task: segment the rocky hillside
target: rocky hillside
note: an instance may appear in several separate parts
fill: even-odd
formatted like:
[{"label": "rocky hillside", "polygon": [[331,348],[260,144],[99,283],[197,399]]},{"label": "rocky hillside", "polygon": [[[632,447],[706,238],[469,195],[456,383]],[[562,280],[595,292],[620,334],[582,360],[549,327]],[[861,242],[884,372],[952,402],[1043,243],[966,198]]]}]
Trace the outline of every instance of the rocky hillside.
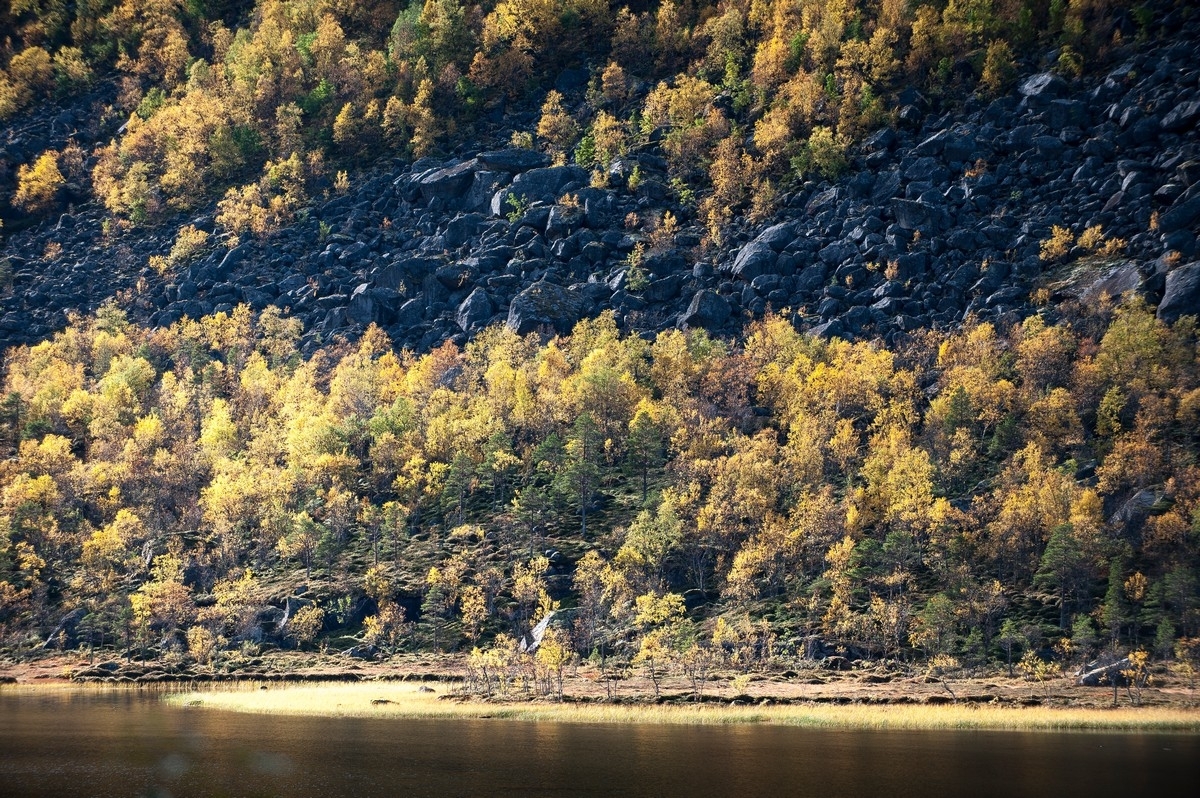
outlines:
[{"label": "rocky hillside", "polygon": [[[856,147],[844,176],[832,182],[808,181],[780,199],[775,215],[755,226],[740,220],[718,245],[706,241],[692,201],[671,185],[661,152],[652,143],[610,164],[607,188],[594,188],[588,172],[576,166],[554,166],[538,151],[464,144],[455,158],[382,163],[354,175],[278,233],[232,246],[214,224],[215,207],[151,229],[110,230],[103,207],[83,200],[70,212],[9,236],[3,246],[10,287],[0,302],[0,345],[34,342],[63,326],[71,312],[88,312],[113,296],[139,321],[159,326],[247,304],[258,310],[272,303],[302,318],[310,347],[341,334],[353,339],[370,323],[381,325],[398,345],[422,351],[503,320],[521,333],[543,329],[567,332],[575,321],[612,308],[621,326],[638,332],[690,326],[730,335],[769,308],[790,311],[797,324],[820,335],[893,339],[916,328],[951,328],[970,313],[982,319],[1019,318],[1060,299],[1140,292],[1168,320],[1200,310],[1196,233],[1200,228],[1200,34],[1193,18],[1162,48],[1127,48],[1104,74],[1069,80],[1048,71],[1029,74],[1005,95],[989,102],[972,97],[960,108],[938,113],[916,90],[902,93],[898,127],[881,129]],[[40,112],[9,131],[9,162],[78,130],[103,90],[69,110]],[[179,224],[214,234],[189,263],[167,262]],[[91,133],[103,135],[103,120],[94,120]]]},{"label": "rocky hillside", "polygon": [[1200,665],[1200,367],[1193,316],[1200,310],[1200,14],[1167,0],[1132,9],[1114,2],[1009,4],[989,18],[992,3],[651,3],[632,11],[586,0],[507,0],[466,8],[456,0],[308,7],[305,0],[261,0],[156,20],[165,38],[138,40],[137,8],[87,9],[52,44],[24,10],[19,46],[0,41],[0,190],[7,191],[0,269],[0,654],[115,645],[132,655],[240,669],[265,645],[334,645],[362,656],[491,647],[473,668],[529,666],[518,640],[551,623],[560,669],[571,651],[650,668],[762,667],[796,659],[880,658],[1014,668],[1014,653],[1031,677],[1102,652]]}]

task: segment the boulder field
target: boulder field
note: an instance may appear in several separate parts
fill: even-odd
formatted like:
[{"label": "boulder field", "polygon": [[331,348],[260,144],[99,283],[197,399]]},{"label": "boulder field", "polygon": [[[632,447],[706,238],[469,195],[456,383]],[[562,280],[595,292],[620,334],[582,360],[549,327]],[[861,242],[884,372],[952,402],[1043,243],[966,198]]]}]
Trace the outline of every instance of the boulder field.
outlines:
[{"label": "boulder field", "polygon": [[[611,310],[622,327],[649,334],[676,325],[736,336],[747,321],[775,309],[817,335],[894,340],[917,329],[953,327],[970,315],[984,320],[1019,319],[1056,300],[1141,294],[1166,322],[1200,311],[1200,57],[1195,35],[1119,63],[1102,75],[1070,81],[1048,71],[1028,76],[1006,95],[990,101],[976,99],[938,116],[916,92],[907,91],[897,127],[880,130],[853,149],[847,173],[833,181],[810,180],[780,197],[772,217],[756,225],[739,219],[718,245],[701,246],[703,231],[693,208],[680,204],[662,157],[651,147],[614,161],[602,189],[583,168],[553,165],[533,150],[494,148],[462,151],[454,158],[382,162],[353,178],[347,191],[316,201],[296,222],[264,239],[247,239],[232,247],[214,223],[215,206],[149,229],[114,231],[94,201],[8,237],[0,257],[11,275],[11,287],[0,296],[0,345],[37,342],[64,325],[69,313],[91,311],[114,296],[135,320],[163,325],[248,304],[257,310],[273,304],[301,318],[310,349],[339,335],[353,338],[372,322],[383,327],[398,345],[422,352],[449,340],[461,343],[489,325],[502,322],[518,332],[566,332],[580,319]],[[151,255],[165,255],[184,223],[215,233],[207,253],[189,265],[160,274],[147,266]],[[1056,257],[1042,258],[1042,245],[1057,225],[1073,234]],[[649,236],[648,229],[668,211],[679,221],[674,236]],[[1075,237],[1097,227],[1103,238],[1087,247]]]}]

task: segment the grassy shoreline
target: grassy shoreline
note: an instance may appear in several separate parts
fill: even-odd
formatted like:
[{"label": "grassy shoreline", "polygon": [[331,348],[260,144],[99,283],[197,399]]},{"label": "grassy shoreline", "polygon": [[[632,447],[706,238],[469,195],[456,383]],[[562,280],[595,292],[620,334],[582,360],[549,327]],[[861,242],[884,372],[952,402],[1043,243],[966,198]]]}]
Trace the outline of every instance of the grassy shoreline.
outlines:
[{"label": "grassy shoreline", "polygon": [[357,683],[275,687],[268,690],[192,691],[168,694],[164,699],[175,706],[271,715],[445,719],[493,719],[588,724],[779,725],[812,728],[902,730],[1129,731],[1200,733],[1200,710],[1157,707],[1084,708],[995,706],[968,704],[930,705],[787,705],[765,706],[574,703],[519,701],[495,702],[467,699],[447,699],[439,693],[420,692],[418,685]]}]

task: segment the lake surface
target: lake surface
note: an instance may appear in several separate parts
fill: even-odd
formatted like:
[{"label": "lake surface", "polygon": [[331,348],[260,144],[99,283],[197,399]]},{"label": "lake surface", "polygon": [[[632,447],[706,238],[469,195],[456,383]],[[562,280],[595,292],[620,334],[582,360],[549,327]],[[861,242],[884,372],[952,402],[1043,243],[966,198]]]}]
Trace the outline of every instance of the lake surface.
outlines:
[{"label": "lake surface", "polygon": [[847,731],[758,726],[725,727],[580,725],[493,720],[333,719],[259,716],[163,705],[158,692],[144,691],[12,693],[0,690],[0,796],[638,796],[704,798],[711,796],[879,796],[886,798],[945,796],[1195,796],[1200,774],[1200,736],[1163,734]]}]

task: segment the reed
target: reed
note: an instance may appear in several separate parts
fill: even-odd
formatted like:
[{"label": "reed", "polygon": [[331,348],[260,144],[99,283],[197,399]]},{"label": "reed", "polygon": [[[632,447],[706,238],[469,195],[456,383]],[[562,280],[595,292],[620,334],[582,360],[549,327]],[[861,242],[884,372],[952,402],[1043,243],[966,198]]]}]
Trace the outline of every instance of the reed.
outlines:
[{"label": "reed", "polygon": [[187,692],[170,694],[165,699],[176,706],[265,714],[355,717],[494,719],[574,723],[721,725],[764,724],[819,728],[899,730],[932,730],[1117,731],[1200,732],[1200,711],[1180,708],[1124,707],[1114,709],[972,705],[804,705],[764,706],[555,703],[517,701],[498,703],[470,700],[448,700],[437,694],[419,692],[419,687],[406,684],[355,684],[274,687],[267,689]]}]

